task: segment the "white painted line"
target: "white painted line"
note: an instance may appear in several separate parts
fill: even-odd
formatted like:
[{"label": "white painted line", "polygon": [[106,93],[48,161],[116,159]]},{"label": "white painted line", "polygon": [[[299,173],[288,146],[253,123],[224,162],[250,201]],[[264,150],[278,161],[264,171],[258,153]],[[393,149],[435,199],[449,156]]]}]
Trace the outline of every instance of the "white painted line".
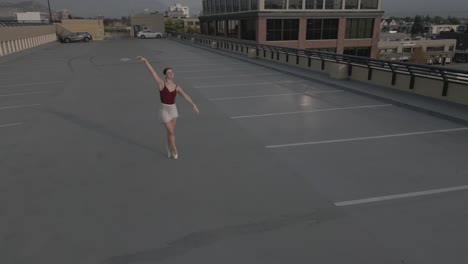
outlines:
[{"label": "white painted line", "polygon": [[26,95],[39,94],[49,93],[49,91],[44,91],[46,92],[35,92],[25,93],[9,94],[0,94],[0,97],[18,96]]},{"label": "white painted line", "polygon": [[199,77],[183,78],[184,79],[203,79],[220,78],[238,77],[259,76],[268,75],[273,75],[278,74],[280,73],[264,73],[262,74],[249,74],[239,75],[235,75],[213,76],[203,77]]},{"label": "white painted line", "polygon": [[265,95],[249,96],[235,97],[215,98],[210,99],[208,100],[215,101],[228,100],[243,99],[256,98],[275,97],[282,96],[301,95],[315,94],[328,93],[343,92],[343,90],[333,90],[329,91],[318,91],[314,92],[298,93],[277,94]]},{"label": "white painted line", "polygon": [[64,83],[61,81],[59,82],[44,82],[32,83],[22,84],[18,84],[8,85],[0,86],[0,88],[19,87],[24,86],[31,86],[45,84],[55,84]]},{"label": "white painted line", "polygon": [[339,202],[334,203],[337,207],[350,206],[370,203],[381,202],[391,200],[408,198],[415,197],[432,195],[436,194],[453,192],[458,191],[468,190],[468,185],[464,185],[466,186],[462,186],[447,188],[439,189],[424,191],[415,192],[400,194],[370,198],[355,200]]},{"label": "white painted line", "polygon": [[371,108],[384,107],[388,107],[393,106],[390,104],[386,104],[382,105],[375,105],[359,106],[355,107],[335,108],[322,109],[306,111],[286,112],[277,113],[265,114],[254,115],[244,116],[240,116],[230,117],[233,119],[244,119],[248,118],[265,117],[271,116],[288,115],[297,114],[310,113],[325,112],[334,111],[347,110],[362,109]]},{"label": "white painted line", "polygon": [[224,71],[229,71],[244,70],[249,69],[247,70],[252,70],[256,69],[252,67],[250,68],[246,68],[228,69],[216,69],[198,70],[191,70],[185,71],[187,70],[181,71],[176,71],[176,73],[189,73],[206,72]]},{"label": "white painted line", "polygon": [[170,66],[174,68],[179,67],[193,67],[210,66],[218,66],[235,65],[241,65],[246,63],[231,63],[221,64],[217,63],[219,64],[191,64],[193,65],[188,64],[174,65]]},{"label": "white painted line", "polygon": [[260,85],[280,84],[291,83],[304,82],[304,80],[300,80],[302,81],[288,81],[270,82],[255,83],[241,84],[235,84],[217,85],[198,86],[193,87],[195,88],[198,89],[206,88],[225,87],[241,86]]},{"label": "white painted line", "polygon": [[10,109],[21,108],[29,107],[40,106],[40,104],[32,104],[30,105],[24,105],[12,106],[4,107],[0,107],[0,110]]},{"label": "white painted line", "polygon": [[0,128],[10,127],[15,126],[24,125],[21,123],[15,123],[11,124],[6,124],[0,125]]},{"label": "white painted line", "polygon": [[398,134],[394,134],[378,136],[368,137],[355,138],[343,139],[333,140],[321,141],[309,142],[297,143],[278,145],[274,145],[266,146],[266,148],[280,148],[300,146],[311,145],[325,144],[346,142],[357,141],[388,138],[399,137],[400,137],[429,134],[442,133],[462,131],[467,131],[468,127],[464,127],[462,128],[438,130],[419,132],[407,133]]}]

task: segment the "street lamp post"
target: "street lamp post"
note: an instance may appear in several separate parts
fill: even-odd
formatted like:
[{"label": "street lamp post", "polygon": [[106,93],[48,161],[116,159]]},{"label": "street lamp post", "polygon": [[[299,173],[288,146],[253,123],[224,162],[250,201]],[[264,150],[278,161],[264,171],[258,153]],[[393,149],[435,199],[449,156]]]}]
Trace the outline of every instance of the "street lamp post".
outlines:
[{"label": "street lamp post", "polygon": [[52,14],[50,5],[50,1],[48,0],[47,0],[48,2],[49,16],[49,23],[52,24]]}]

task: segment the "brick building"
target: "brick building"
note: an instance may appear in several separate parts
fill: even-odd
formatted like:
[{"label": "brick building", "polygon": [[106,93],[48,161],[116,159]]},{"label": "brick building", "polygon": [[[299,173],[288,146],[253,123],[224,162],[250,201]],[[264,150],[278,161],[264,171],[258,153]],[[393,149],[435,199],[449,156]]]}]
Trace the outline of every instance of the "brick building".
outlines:
[{"label": "brick building", "polygon": [[203,11],[200,17],[201,29],[202,34],[256,41],[261,44],[334,52],[341,54],[348,54],[377,58],[381,18],[383,14],[382,7],[382,0],[203,0]]}]

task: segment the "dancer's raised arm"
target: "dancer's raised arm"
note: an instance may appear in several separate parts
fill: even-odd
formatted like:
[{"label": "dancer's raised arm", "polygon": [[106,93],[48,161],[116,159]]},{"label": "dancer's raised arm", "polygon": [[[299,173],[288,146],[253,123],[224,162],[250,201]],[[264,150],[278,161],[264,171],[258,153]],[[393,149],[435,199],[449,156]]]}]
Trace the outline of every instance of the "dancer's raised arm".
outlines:
[{"label": "dancer's raised arm", "polygon": [[137,59],[143,61],[152,75],[154,79],[157,83],[159,87],[160,91],[161,90],[163,89],[165,85],[164,82],[158,75],[146,58],[142,57],[143,56],[138,56]]}]

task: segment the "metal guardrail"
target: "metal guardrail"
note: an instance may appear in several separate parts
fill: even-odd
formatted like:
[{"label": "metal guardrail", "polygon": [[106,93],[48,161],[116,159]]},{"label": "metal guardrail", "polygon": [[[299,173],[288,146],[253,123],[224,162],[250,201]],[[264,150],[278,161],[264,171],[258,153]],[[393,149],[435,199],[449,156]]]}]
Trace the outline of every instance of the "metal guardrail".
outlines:
[{"label": "metal guardrail", "polygon": [[276,55],[283,54],[296,56],[297,65],[300,57],[308,58],[310,63],[310,59],[322,60],[322,71],[325,66],[325,62],[331,62],[348,65],[348,76],[352,75],[353,67],[368,68],[368,80],[372,79],[373,70],[387,71],[392,73],[392,85],[396,85],[396,80],[397,74],[403,74],[411,76],[410,89],[414,89],[415,81],[415,77],[421,77],[443,81],[444,85],[443,89],[442,96],[447,96],[449,83],[456,83],[468,85],[468,71],[427,65],[421,65],[402,62],[396,62],[349,55],[342,55],[334,53],[283,47],[261,44],[251,41],[247,41],[235,39],[231,39],[202,35],[168,32],[168,36],[173,36],[190,41],[195,40],[195,43],[201,43],[210,45],[215,41],[219,47],[232,44],[240,46],[243,48],[251,48],[256,49],[257,55],[262,51],[270,51],[272,56],[274,52]]}]

